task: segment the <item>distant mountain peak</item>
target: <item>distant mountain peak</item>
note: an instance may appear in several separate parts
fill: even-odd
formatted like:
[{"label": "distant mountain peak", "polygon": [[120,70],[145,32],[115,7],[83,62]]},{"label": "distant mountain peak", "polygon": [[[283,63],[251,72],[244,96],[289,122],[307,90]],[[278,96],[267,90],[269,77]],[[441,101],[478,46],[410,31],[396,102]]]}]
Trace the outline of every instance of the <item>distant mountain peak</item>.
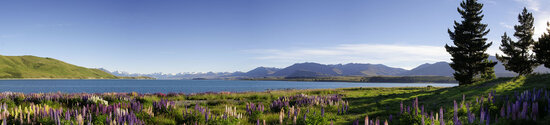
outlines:
[{"label": "distant mountain peak", "polygon": [[406,70],[399,68],[394,68],[386,66],[382,64],[366,64],[358,63],[336,64],[323,64],[312,62],[305,62],[301,63],[296,63],[290,66],[281,69],[277,68],[258,67],[244,74],[237,74],[233,76],[239,75],[245,77],[255,77],[284,76],[284,77],[291,76],[351,76],[351,75],[355,76],[378,75],[392,75],[397,74]]}]

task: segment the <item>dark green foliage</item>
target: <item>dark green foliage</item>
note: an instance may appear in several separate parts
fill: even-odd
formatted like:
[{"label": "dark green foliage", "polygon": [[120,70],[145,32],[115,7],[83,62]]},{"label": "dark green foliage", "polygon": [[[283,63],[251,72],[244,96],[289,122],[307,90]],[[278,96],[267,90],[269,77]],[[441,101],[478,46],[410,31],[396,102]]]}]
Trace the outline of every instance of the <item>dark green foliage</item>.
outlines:
[{"label": "dark green foliage", "polygon": [[[50,125],[56,124],[55,123],[52,119],[46,118],[39,118],[38,121],[39,124]],[[13,123],[20,123],[17,121],[12,121],[14,122],[10,122]]]},{"label": "dark green foliage", "polygon": [[508,37],[505,33],[502,37],[502,44],[500,49],[505,55],[497,55],[497,59],[502,62],[506,69],[517,73],[521,75],[524,75],[532,73],[534,68],[538,65],[534,58],[534,55],[529,53],[530,47],[534,44],[534,40],[532,39],[534,31],[534,27],[533,25],[534,19],[532,13],[528,12],[526,8],[524,8],[522,13],[518,17],[519,25],[514,26],[515,30],[514,36],[519,40],[515,42]]},{"label": "dark green foliage", "polygon": [[487,39],[483,37],[488,34],[487,24],[480,23],[483,17],[482,12],[483,4],[477,2],[477,0],[466,0],[461,3],[460,6],[463,9],[457,8],[458,12],[462,15],[463,21],[459,22],[455,21],[454,31],[448,30],[449,35],[455,46],[444,45],[446,49],[450,54],[453,62],[450,65],[455,71],[454,75],[456,80],[458,81],[460,85],[470,84],[475,82],[474,76],[475,77],[487,71],[487,67],[493,67],[497,64],[494,62],[486,62],[489,55],[484,52],[493,44],[491,43],[486,43]]},{"label": "dark green foliage", "polygon": [[93,119],[92,123],[95,125],[104,125],[105,122],[108,117],[107,115],[93,115],[94,118]]},{"label": "dark green foliage", "polygon": [[141,119],[144,123],[148,124],[152,124],[154,123],[153,119],[154,121],[153,117],[148,114],[144,112],[139,112],[135,114],[137,115],[135,116],[139,119]]},{"label": "dark green foliage", "polygon": [[314,113],[312,112],[308,112],[310,113],[305,113],[307,114],[307,118],[305,119],[302,118],[304,117],[299,117],[298,120],[298,125],[326,125],[330,124],[329,118],[326,117],[321,115],[319,112]]},{"label": "dark green foliage", "polygon": [[520,67],[525,60],[521,58],[521,52],[516,50],[518,49],[514,44],[510,37],[509,38],[505,32],[504,35],[502,37],[502,43],[500,49],[503,53],[507,55],[508,56],[502,56],[497,54],[497,59],[499,59],[503,64],[506,69],[507,70],[512,71],[518,73],[522,71],[523,70],[522,67]]},{"label": "dark green foliage", "polygon": [[[405,113],[400,116],[398,121],[397,125],[421,125],[421,115],[417,115],[411,114],[405,112]],[[425,121],[429,121],[427,119],[429,118],[425,118]]]},{"label": "dark green foliage", "polygon": [[249,121],[251,122],[255,122],[260,119],[262,119],[263,115],[263,113],[259,111],[252,111],[251,115],[249,117]]},{"label": "dark green foliage", "polygon": [[[486,70],[482,73],[480,77],[482,81],[483,80],[491,80],[496,78],[496,75],[494,71],[494,67],[486,67]],[[488,63],[492,63],[494,62],[490,60],[486,60],[483,62]]]},{"label": "dark green foliage", "polygon": [[221,118],[220,118],[213,120],[209,120],[208,124],[211,125],[239,125],[239,123],[238,119],[232,118],[225,119]]},{"label": "dark green foliage", "polygon": [[[547,33],[543,34],[535,44],[533,48],[533,52],[534,51],[536,55],[535,55],[537,62],[544,65],[545,67],[550,68],[550,32],[550,28],[549,28]],[[550,27],[550,21],[547,25]]]}]

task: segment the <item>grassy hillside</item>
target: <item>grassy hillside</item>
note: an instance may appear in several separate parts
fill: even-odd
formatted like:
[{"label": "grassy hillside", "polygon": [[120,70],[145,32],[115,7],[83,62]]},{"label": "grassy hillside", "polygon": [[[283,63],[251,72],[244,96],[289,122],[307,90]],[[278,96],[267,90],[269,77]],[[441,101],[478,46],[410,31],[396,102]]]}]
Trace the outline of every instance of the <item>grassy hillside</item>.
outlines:
[{"label": "grassy hillside", "polygon": [[32,56],[0,56],[0,78],[51,78],[74,79],[112,79],[118,77],[97,69],[91,69],[73,65],[55,59]]}]

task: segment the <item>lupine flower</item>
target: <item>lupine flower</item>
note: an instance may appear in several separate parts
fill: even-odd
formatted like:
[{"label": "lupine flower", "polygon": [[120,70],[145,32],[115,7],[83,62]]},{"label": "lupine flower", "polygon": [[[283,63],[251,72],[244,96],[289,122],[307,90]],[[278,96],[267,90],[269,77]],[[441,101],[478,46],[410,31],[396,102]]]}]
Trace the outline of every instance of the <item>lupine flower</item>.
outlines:
[{"label": "lupine flower", "polygon": [[324,107],[321,107],[321,116],[324,117],[324,113],[325,113]]},{"label": "lupine flower", "polygon": [[404,113],[403,112],[403,102],[401,100],[400,105],[400,114]]},{"label": "lupine flower", "polygon": [[[421,125],[425,125],[424,115],[421,115]],[[386,122],[387,124],[387,121]]]},{"label": "lupine flower", "polygon": [[445,125],[445,123],[443,119],[444,119],[443,114],[443,109],[444,108],[440,107],[440,113],[438,114],[440,114],[439,118],[440,116],[439,120],[441,125]]},{"label": "lupine flower", "polygon": [[453,120],[454,125],[461,125],[462,124],[458,117],[458,107],[455,99],[454,101],[453,99],[454,103],[454,110],[453,115],[454,113]]},{"label": "lupine flower", "polygon": [[365,117],[365,125],[369,125],[369,124],[368,121],[369,123],[369,118],[367,114]]},{"label": "lupine flower", "polygon": [[485,117],[485,112],[483,107],[482,106],[480,113],[480,123],[481,125],[484,121]]}]

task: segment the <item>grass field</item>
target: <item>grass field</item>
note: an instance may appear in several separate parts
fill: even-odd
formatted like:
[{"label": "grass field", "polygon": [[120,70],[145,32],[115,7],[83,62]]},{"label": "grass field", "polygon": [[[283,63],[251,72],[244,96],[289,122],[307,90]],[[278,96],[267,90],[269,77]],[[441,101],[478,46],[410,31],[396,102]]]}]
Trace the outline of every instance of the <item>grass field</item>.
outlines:
[{"label": "grass field", "polygon": [[[76,124],[89,122],[95,124],[121,123],[130,124],[256,124],[263,124],[264,120],[266,124],[286,124],[294,124],[294,118],[297,124],[339,124],[363,124],[365,116],[369,115],[370,120],[379,119],[380,124],[387,120],[389,124],[425,124],[445,122],[447,124],[456,124],[454,106],[454,100],[460,107],[456,110],[457,118],[463,124],[482,124],[488,120],[480,121],[481,116],[489,120],[488,124],[548,124],[550,120],[548,114],[550,106],[548,89],[545,87],[550,84],[550,74],[511,78],[501,78],[471,85],[448,88],[428,87],[380,88],[352,88],[305,90],[286,90],[259,92],[235,93],[224,92],[218,93],[204,93],[194,94],[172,93],[141,94],[135,93],[72,94],[56,93],[29,94],[13,93],[4,93],[0,94],[1,101],[7,108],[0,108],[0,113],[6,111],[9,115],[3,115],[5,122],[19,124]],[[511,103],[519,102],[519,109],[513,112],[514,120],[508,111],[504,116],[499,115],[501,110],[506,111],[506,105]],[[475,122],[469,123],[472,118],[468,111],[474,115]],[[54,109],[49,112],[40,112],[40,109]],[[433,116],[441,111],[443,115]],[[414,113],[414,109],[417,109],[421,113]],[[431,120],[431,117],[439,118],[439,120]],[[522,107],[521,102],[525,102],[525,108]],[[465,104],[470,104],[467,110]],[[529,99],[534,96],[538,99]],[[424,123],[420,120],[425,117]],[[426,112],[421,112],[423,107]],[[404,108],[400,108],[403,103]]]}]

